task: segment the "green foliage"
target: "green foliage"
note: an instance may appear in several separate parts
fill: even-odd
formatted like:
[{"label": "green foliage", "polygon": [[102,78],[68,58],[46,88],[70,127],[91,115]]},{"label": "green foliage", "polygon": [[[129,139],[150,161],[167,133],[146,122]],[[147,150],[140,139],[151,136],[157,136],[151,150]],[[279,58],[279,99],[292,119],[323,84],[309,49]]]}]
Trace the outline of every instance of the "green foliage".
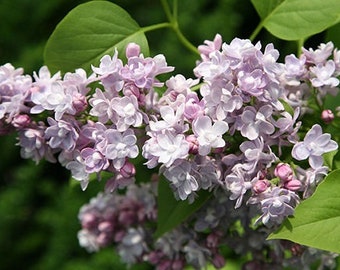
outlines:
[{"label": "green foliage", "polygon": [[327,0],[323,1],[317,0],[282,0],[284,1],[276,0],[267,1],[259,0],[251,0],[262,19],[261,26],[264,26],[269,32],[275,36],[285,40],[298,40],[305,39],[310,36],[321,32],[340,21],[340,1],[336,0]]},{"label": "green foliage", "polygon": [[185,221],[188,217],[198,210],[207,200],[211,196],[211,192],[205,191],[199,191],[197,197],[193,203],[188,203],[188,201],[179,201],[175,199],[173,192],[169,186],[169,183],[162,175],[158,185],[158,212],[157,229],[154,235],[155,239],[161,236],[165,233],[173,229],[181,223]]},{"label": "green foliage", "polygon": [[137,24],[124,9],[112,3],[104,1],[93,1],[78,6],[71,11],[58,25],[46,44],[44,57],[45,63],[52,72],[60,71],[73,71],[78,68],[82,68],[90,72],[91,64],[95,65],[98,64],[101,57],[106,54],[114,55],[115,47],[120,54],[124,55],[126,45],[132,41],[140,45],[143,52],[148,54],[148,47],[146,37]]},{"label": "green foliage", "polygon": [[340,253],[340,229],[339,225],[340,219],[340,198],[339,194],[340,186],[340,170],[335,170],[329,174],[321,184],[317,188],[314,194],[309,198],[299,204],[295,210],[294,216],[285,220],[279,230],[269,236],[268,239],[286,239],[298,243],[316,248],[330,251]]}]

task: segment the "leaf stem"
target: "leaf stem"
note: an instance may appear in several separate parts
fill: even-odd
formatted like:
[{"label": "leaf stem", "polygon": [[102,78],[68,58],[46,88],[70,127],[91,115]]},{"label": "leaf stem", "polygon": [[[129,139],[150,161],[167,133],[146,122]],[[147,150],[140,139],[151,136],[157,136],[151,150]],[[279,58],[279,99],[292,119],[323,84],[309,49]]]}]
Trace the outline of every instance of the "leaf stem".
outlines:
[{"label": "leaf stem", "polygon": [[262,29],[263,27],[263,20],[261,20],[261,21],[254,30],[251,35],[249,39],[253,42],[256,37]]},{"label": "leaf stem", "polygon": [[178,20],[178,2],[177,0],[173,0],[173,8],[172,13],[170,7],[167,0],[160,0],[167,18],[169,22],[167,26],[165,27],[170,27],[174,31],[178,38],[181,43],[188,49],[194,53],[199,55],[198,49],[185,37],[179,27]]},{"label": "leaf stem", "polygon": [[152,31],[164,28],[172,28],[172,24],[168,22],[163,22],[165,23],[160,23],[144,27],[141,28],[141,31],[144,33],[151,31]]}]

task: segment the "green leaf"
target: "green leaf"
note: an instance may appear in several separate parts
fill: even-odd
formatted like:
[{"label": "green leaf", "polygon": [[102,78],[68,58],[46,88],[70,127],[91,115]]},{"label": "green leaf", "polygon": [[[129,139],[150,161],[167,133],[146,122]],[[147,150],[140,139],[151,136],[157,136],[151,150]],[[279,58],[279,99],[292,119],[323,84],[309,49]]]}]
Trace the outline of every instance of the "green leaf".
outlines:
[{"label": "green leaf", "polygon": [[338,151],[339,150],[333,150],[335,151],[328,152],[324,154],[323,153],[324,164],[331,169],[333,169],[334,157],[337,155]]},{"label": "green leaf", "polygon": [[338,23],[327,30],[326,38],[325,38],[327,43],[327,41],[332,41],[335,47],[340,48],[340,34],[339,36],[340,30],[340,23]]},{"label": "green leaf", "polygon": [[334,25],[340,21],[340,0],[286,0],[282,1],[266,0],[252,0],[252,3],[262,19],[262,24],[270,33],[279,38],[286,40],[300,40],[321,32]]},{"label": "green leaf", "polygon": [[158,218],[157,229],[154,235],[155,238],[159,238],[161,236],[165,233],[173,229],[188,218],[191,215],[199,209],[208,199],[211,196],[211,192],[201,190],[197,193],[198,195],[193,203],[190,204],[186,201],[177,201],[174,196],[173,192],[169,185],[169,181],[168,181],[161,175],[158,187]]},{"label": "green leaf", "polygon": [[136,22],[130,16],[127,12],[120,7],[112,3],[104,1],[92,1],[80,5],[70,11],[58,25],[50,37],[46,45],[44,55],[45,63],[53,73],[59,70],[64,72],[69,71],[73,71],[78,68],[83,68],[89,72],[91,64],[98,65],[100,58],[106,54],[113,55],[115,47],[121,55],[125,55],[125,48],[128,43],[134,42],[140,45],[143,52],[148,55],[148,46],[146,38],[143,32]]},{"label": "green leaf", "polygon": [[261,18],[262,19],[266,18],[267,16],[271,14],[276,7],[284,1],[285,0],[251,0],[251,1],[257,12]]},{"label": "green leaf", "polygon": [[299,204],[296,209],[294,216],[285,220],[279,230],[271,234],[267,239],[285,239],[304,245],[333,252],[340,253],[340,192],[340,170],[335,170],[329,174],[321,184],[317,188],[314,194],[309,198]]}]

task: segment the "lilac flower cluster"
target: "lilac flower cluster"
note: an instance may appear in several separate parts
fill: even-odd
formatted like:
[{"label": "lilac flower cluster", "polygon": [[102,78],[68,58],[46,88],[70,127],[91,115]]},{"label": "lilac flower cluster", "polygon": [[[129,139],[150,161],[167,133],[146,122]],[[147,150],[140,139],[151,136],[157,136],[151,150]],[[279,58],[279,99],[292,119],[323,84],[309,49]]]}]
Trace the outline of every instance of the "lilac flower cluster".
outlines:
[{"label": "lilac flower cluster", "polygon": [[251,254],[253,259],[245,262],[242,269],[281,269],[285,267],[292,269],[302,268],[308,265],[319,265],[320,270],[326,267],[330,270],[334,268],[334,260],[338,255],[323,251],[317,250],[287,241],[265,241],[270,230],[266,227],[254,228],[252,220],[257,214],[256,208],[243,205],[235,211],[232,201],[228,200],[226,196],[226,191],[218,190],[216,196],[205,205],[187,221],[155,240],[154,235],[156,229],[157,209],[157,181],[138,186],[134,184],[129,185],[125,194],[120,194],[116,191],[112,193],[100,193],[87,204],[82,207],[78,215],[82,228],[78,233],[79,244],[90,252],[95,252],[109,245],[113,245],[123,261],[129,265],[143,262],[147,262],[152,265],[158,270],[179,270],[190,264],[195,269],[204,269],[209,263],[218,269],[229,263],[222,252],[227,248],[240,255]]},{"label": "lilac flower cluster", "polygon": [[[262,50],[261,44],[236,38],[229,43],[223,43],[220,34],[213,39],[198,47],[201,57],[193,71],[196,78],[186,78],[178,73],[164,82],[158,80],[156,76],[174,71],[174,67],[169,67],[164,56],[144,57],[137,44],[131,43],[126,48],[126,64],[118,56],[117,50],[113,56],[106,55],[102,57],[98,67],[92,66],[93,74],[88,76],[84,70],[78,69],[73,73],[51,75],[47,67],[43,67],[31,77],[9,64],[0,67],[0,134],[6,134],[16,130],[22,158],[30,158],[37,162],[44,158],[52,162],[58,162],[71,172],[72,177],[80,182],[82,189],[86,188],[93,175],[100,179],[103,172],[108,172],[110,176],[106,179],[106,191],[113,191],[122,187],[134,188],[136,169],[134,164],[143,158],[147,169],[155,169],[167,179],[177,199],[193,202],[199,190],[205,190],[223,198],[218,202],[222,204],[229,200],[235,201],[234,208],[242,209],[248,207],[256,210],[256,226],[275,227],[292,214],[299,201],[311,195],[317,184],[327,175],[329,168],[324,164],[323,155],[337,150],[338,146],[328,133],[323,133],[323,126],[331,124],[336,116],[324,104],[325,96],[339,93],[340,51],[334,48],[332,43],[321,44],[317,50],[303,48],[301,56],[287,55],[283,64],[277,61],[280,54],[271,43]],[[154,221],[154,214],[141,212],[139,218],[137,212],[124,204],[120,196],[110,199],[105,195],[99,195],[93,208],[81,210],[80,217],[83,228],[80,234],[80,244],[93,251],[115,242],[123,259],[131,264],[140,261],[140,256],[148,253],[148,245],[142,244],[147,234],[142,224],[145,220]],[[189,237],[183,236],[185,262],[201,268],[209,260],[216,265],[223,265],[216,243],[209,248],[199,249],[200,244]],[[169,250],[162,250],[148,261],[158,265],[164,256],[172,259],[178,256],[171,249],[183,233],[182,228],[176,228],[159,248],[169,246]],[[204,222],[219,224],[220,214],[229,212],[216,210],[206,214],[210,220],[196,222],[196,228],[210,228],[214,234],[215,227]],[[320,119],[306,128],[302,123],[311,114],[320,114]],[[180,269],[184,263],[182,259],[177,262],[161,269]],[[154,203],[149,202],[144,205],[136,205],[136,209],[155,208]],[[128,253],[124,251],[132,246],[134,251]],[[123,211],[122,218],[117,217]]]}]

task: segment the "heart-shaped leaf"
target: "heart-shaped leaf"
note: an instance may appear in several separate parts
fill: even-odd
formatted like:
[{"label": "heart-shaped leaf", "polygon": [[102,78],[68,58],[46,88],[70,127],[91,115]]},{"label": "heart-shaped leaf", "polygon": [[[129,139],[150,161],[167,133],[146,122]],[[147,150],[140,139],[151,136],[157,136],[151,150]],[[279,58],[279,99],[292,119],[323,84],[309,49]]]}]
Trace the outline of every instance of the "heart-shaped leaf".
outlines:
[{"label": "heart-shaped leaf", "polygon": [[261,23],[270,33],[279,38],[286,40],[301,40],[320,32],[334,25],[340,21],[340,0],[285,0],[281,1],[277,0],[252,0],[252,3],[262,19]]},{"label": "heart-shaped leaf", "polygon": [[162,175],[158,185],[158,216],[157,229],[154,235],[155,238],[159,238],[161,236],[165,233],[173,229],[185,220],[202,206],[208,199],[212,193],[204,190],[199,191],[197,197],[193,203],[189,204],[188,201],[177,201],[174,196],[174,194],[169,185],[169,183]]},{"label": "heart-shaped leaf", "polygon": [[299,204],[296,209],[293,217],[291,217],[285,220],[279,230],[271,234],[267,239],[285,239],[304,245],[310,246],[316,248],[330,251],[340,253],[340,186],[340,170],[335,170],[329,174],[321,184],[317,188],[314,194],[309,198]]},{"label": "heart-shaped leaf", "polygon": [[124,9],[112,3],[104,1],[92,1],[80,5],[70,11],[58,25],[50,37],[46,45],[44,55],[45,63],[53,73],[59,70],[64,72],[69,71],[73,71],[78,68],[83,68],[89,72],[91,64],[97,65],[101,57],[106,54],[113,55],[115,47],[123,56],[126,45],[130,42],[134,42],[140,45],[143,52],[148,55],[148,46],[146,38],[143,32],[136,22],[130,16]]}]

